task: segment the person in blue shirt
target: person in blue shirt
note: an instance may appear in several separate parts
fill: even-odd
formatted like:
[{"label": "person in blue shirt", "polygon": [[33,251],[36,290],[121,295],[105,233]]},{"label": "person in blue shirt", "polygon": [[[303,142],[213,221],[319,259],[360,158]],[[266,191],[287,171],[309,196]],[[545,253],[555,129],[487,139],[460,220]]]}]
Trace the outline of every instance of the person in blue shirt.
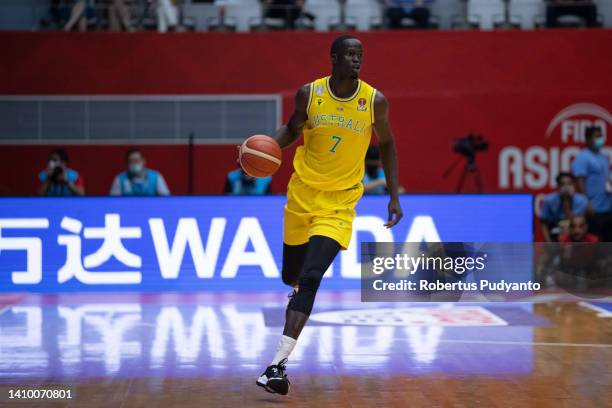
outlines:
[{"label": "person in blue shirt", "polygon": [[271,177],[255,178],[250,176],[241,169],[231,171],[227,175],[224,193],[232,195],[263,195],[270,194],[271,190]]},{"label": "person in blue shirt", "polygon": [[380,161],[380,153],[377,146],[370,146],[366,152],[365,163],[365,170],[362,182],[364,189],[364,194],[381,195],[386,193],[386,183],[385,174]]},{"label": "person in blue shirt", "polygon": [[612,197],[606,188],[610,178],[610,165],[608,157],[600,151],[606,143],[601,130],[599,127],[586,128],[585,136],[586,140],[586,148],[582,149],[572,164],[572,172],[577,179],[577,190],[587,196],[593,210],[593,214],[590,218],[589,223],[592,232],[599,236],[604,241],[609,242],[612,238]]},{"label": "person in blue shirt", "polygon": [[121,173],[115,178],[111,187],[110,195],[115,196],[166,196],[171,194],[162,175],[157,171],[147,168],[145,159],[141,151],[136,148],[131,148],[126,154],[126,158],[128,170]]},{"label": "person in blue shirt", "polygon": [[47,168],[39,173],[40,186],[38,188],[38,194],[42,196],[81,196],[85,194],[83,179],[76,170],[67,167],[69,159],[67,152],[63,149],[57,149],[49,154]]},{"label": "person in blue shirt", "polygon": [[403,28],[402,19],[407,18],[413,20],[417,28],[428,28],[429,26],[430,11],[427,3],[430,3],[434,0],[386,0],[387,10],[387,15],[389,22],[389,28],[394,29]]},{"label": "person in blue shirt", "polygon": [[583,216],[587,214],[590,210],[588,199],[584,194],[575,192],[575,178],[571,173],[563,172],[556,177],[557,191],[549,194],[544,197],[541,208],[539,217],[542,234],[546,242],[557,241],[558,237],[561,232],[560,222],[570,220],[572,216],[578,215]]},{"label": "person in blue shirt", "polygon": [[[364,177],[363,177],[362,182],[364,189],[364,194],[377,195],[387,194],[386,176],[381,164],[380,155],[380,151],[378,147],[374,145],[370,145],[366,153]],[[397,191],[401,194],[405,193],[404,187],[400,185]]]}]

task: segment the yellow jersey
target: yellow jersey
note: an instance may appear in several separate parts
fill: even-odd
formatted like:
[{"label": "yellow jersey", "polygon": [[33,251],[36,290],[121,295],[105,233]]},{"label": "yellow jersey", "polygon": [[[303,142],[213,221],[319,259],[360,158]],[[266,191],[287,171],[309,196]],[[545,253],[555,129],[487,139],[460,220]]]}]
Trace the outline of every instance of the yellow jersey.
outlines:
[{"label": "yellow jersey", "polygon": [[328,76],[311,82],[307,110],[308,118],[303,130],[304,145],[297,148],[293,163],[295,171],[304,183],[314,188],[325,191],[347,190],[356,186],[362,181],[364,173],[364,161],[366,152],[370,143],[372,126],[374,122],[374,101],[376,89],[360,79],[355,93],[347,98],[339,98],[332,94]]}]

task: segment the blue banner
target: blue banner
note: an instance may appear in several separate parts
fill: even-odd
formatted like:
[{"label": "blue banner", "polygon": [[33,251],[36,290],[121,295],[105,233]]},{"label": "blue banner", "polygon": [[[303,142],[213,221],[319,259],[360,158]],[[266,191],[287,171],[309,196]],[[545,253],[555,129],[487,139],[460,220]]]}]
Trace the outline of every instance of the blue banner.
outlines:
[{"label": "blue banner", "polygon": [[[280,279],[284,196],[254,197],[202,197],[117,198],[109,197],[61,198],[4,198],[0,200],[0,292],[136,291],[253,290],[286,290]],[[400,242],[468,241],[473,242],[531,242],[533,236],[532,199],[530,195],[413,195],[401,197],[405,217],[402,222],[390,230],[383,227],[387,214],[388,198],[381,196],[365,196],[358,205],[351,246],[340,254],[326,275],[322,289],[358,289],[360,285],[359,243],[363,241]]]}]

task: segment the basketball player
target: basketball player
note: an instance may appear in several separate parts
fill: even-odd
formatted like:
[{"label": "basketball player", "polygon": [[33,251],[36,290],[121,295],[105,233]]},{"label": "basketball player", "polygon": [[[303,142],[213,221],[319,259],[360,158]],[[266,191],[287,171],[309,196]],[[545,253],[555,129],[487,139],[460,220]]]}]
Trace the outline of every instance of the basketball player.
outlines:
[{"label": "basketball player", "polygon": [[357,38],[350,36],[339,36],[331,46],[332,75],[306,84],[296,92],[294,111],[287,124],[279,129],[275,137],[282,149],[289,146],[304,133],[304,145],[297,148],[294,160],[294,171],[288,184],[287,203],[284,210],[284,237],[282,275],[283,282],[294,288],[287,307],[284,330],[273,361],[255,383],[271,393],[288,394],[289,382],[285,373],[285,364],[311,312],[316,294],[324,274],[340,250],[348,247],[351,236],[355,207],[363,192],[364,160],[370,142],[372,126],[377,134],[390,198],[386,227],[392,227],[403,217],[398,197],[398,178],[396,151],[388,117],[388,102],[382,94],[359,78],[363,55],[363,46]]}]

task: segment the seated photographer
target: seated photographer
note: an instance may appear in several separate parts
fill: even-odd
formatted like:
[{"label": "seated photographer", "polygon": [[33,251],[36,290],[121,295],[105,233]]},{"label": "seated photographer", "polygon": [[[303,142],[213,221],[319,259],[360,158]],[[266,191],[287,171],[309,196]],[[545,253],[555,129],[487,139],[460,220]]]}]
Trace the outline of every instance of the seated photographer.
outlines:
[{"label": "seated photographer", "polygon": [[117,176],[114,180],[111,188],[110,195],[115,196],[166,196],[171,194],[162,175],[158,172],[154,170],[146,168],[146,161],[141,151],[136,148],[130,148],[126,154],[126,158],[128,169]]},{"label": "seated photographer", "polygon": [[588,232],[588,225],[585,216],[581,215],[575,215],[570,218],[569,228],[569,232],[561,234],[559,237],[559,242],[564,243],[592,243],[599,242],[599,238],[595,235]]},{"label": "seated photographer", "polygon": [[364,189],[364,194],[382,195],[386,193],[386,183],[385,174],[380,161],[380,152],[378,146],[370,146],[367,151],[365,159],[365,170],[362,182]]},{"label": "seated photographer", "polygon": [[39,179],[41,184],[38,189],[38,194],[42,196],[83,196],[85,192],[83,181],[78,172],[67,167],[69,158],[65,150],[61,149],[57,149],[49,154],[47,168],[39,173]]},{"label": "seated photographer", "polygon": [[548,0],[546,11],[546,23],[547,27],[552,28],[559,26],[558,21],[559,17],[567,15],[570,15],[578,17],[584,20],[587,27],[592,27],[596,26],[597,9],[592,0]]},{"label": "seated photographer", "polygon": [[542,234],[546,242],[557,241],[560,231],[560,222],[564,220],[569,220],[572,216],[577,215],[585,216],[590,210],[588,199],[585,195],[575,192],[575,178],[571,173],[563,172],[558,174],[556,181],[558,190],[547,195],[543,200],[539,218]]},{"label": "seated photographer", "polygon": [[[385,194],[387,193],[385,172],[382,167],[380,157],[380,151],[377,146],[371,145],[367,151],[365,159],[365,169],[364,176],[362,180],[362,183],[364,187],[364,194],[379,195]],[[398,191],[401,194],[405,193],[405,189],[400,185]]]},{"label": "seated photographer", "polygon": [[224,193],[231,195],[263,195],[270,194],[271,190],[271,177],[256,178],[249,175],[241,169],[237,169],[230,172],[227,175]]},{"label": "seated photographer", "polygon": [[605,261],[605,257],[602,257],[602,247],[595,245],[588,245],[599,242],[599,238],[596,235],[588,233],[588,226],[585,216],[576,215],[571,217],[570,221],[569,232],[559,236],[559,240],[561,244],[560,261],[558,269],[555,277],[555,281],[558,286],[567,289],[573,289],[588,286],[588,282],[583,279],[598,276],[601,271],[601,267]]}]

